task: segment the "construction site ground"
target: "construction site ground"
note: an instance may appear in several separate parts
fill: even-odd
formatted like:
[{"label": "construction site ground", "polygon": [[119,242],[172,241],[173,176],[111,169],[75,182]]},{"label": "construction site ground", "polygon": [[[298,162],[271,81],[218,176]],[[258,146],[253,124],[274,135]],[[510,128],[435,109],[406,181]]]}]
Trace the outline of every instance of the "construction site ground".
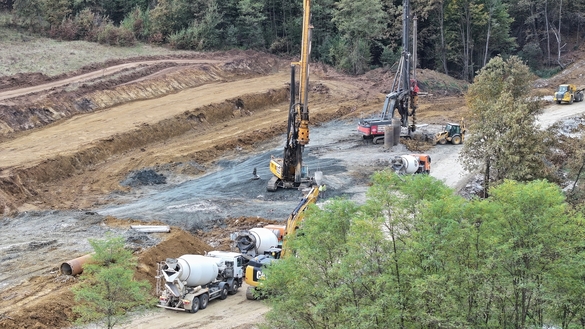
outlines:
[{"label": "construction site ground", "polygon": [[[119,61],[81,69],[56,79],[31,74],[0,78],[0,203],[4,216],[0,225],[0,328],[66,328],[72,326],[74,298],[69,289],[79,279],[59,273],[61,263],[92,252],[87,239],[105,237],[108,232],[124,236],[140,261],[135,278],[149,280],[155,287],[156,263],[170,257],[230,249],[229,233],[271,223],[283,222],[299,201],[303,192],[295,189],[266,193],[266,183],[271,175],[267,167],[271,156],[282,157],[288,112],[289,60],[258,52],[197,53]],[[391,148],[364,142],[356,130],[358,118],[379,113],[393,76],[392,71],[379,69],[362,76],[350,77],[316,63],[311,66],[309,104],[311,116],[310,144],[305,148],[304,159],[311,173],[322,170],[327,188],[326,197],[317,201],[319,205],[336,196],[363,202],[371,174],[388,167],[391,157],[414,152],[427,152],[433,159],[431,174],[458,191],[464,189],[471,174],[462,169],[458,156],[462,146],[444,145],[432,146],[423,136],[435,134],[446,122],[458,121],[466,112],[464,97],[465,84],[438,73],[425,70],[416,71],[423,92],[417,116],[417,139],[405,140]],[[262,302],[245,300],[244,289],[222,301],[212,301],[208,308],[194,315],[155,308],[133,316],[126,328],[256,328],[268,308]],[[543,126],[585,112],[585,102],[568,105],[550,105],[539,119]],[[171,233],[141,233],[130,228],[134,224],[171,225]],[[541,81],[540,88],[551,93],[556,86],[554,81]],[[256,167],[260,179],[252,180],[252,172]]]}]

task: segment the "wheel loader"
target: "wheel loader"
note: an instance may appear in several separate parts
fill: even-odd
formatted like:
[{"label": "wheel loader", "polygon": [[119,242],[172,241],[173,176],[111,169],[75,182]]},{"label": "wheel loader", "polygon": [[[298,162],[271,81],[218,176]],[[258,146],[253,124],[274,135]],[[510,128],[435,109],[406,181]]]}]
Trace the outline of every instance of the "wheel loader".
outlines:
[{"label": "wheel loader", "polygon": [[444,130],[436,134],[435,139],[435,144],[439,144],[444,145],[448,142],[457,145],[463,143],[466,131],[465,125],[462,119],[460,124],[454,123],[449,123],[445,125]]}]

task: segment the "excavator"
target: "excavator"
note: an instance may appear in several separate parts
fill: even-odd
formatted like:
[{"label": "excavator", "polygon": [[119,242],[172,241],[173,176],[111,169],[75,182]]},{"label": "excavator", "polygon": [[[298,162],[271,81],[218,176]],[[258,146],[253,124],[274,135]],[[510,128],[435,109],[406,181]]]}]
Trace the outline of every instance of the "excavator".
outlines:
[{"label": "excavator", "polygon": [[[415,121],[419,88],[414,73],[412,77],[410,73],[411,53],[408,52],[409,48],[410,11],[409,4],[410,0],[403,0],[403,34],[402,38],[403,50],[393,82],[390,92],[386,95],[384,104],[380,116],[375,118],[358,120],[358,130],[362,135],[364,139],[371,139],[375,145],[384,139],[384,126],[393,125],[393,120],[397,111],[400,116],[400,126],[408,128],[408,134],[404,137],[409,137],[416,129]],[[413,48],[416,49],[416,24],[417,20],[415,16],[414,20],[413,37]],[[416,50],[413,50],[414,57],[416,58]],[[394,129],[401,129],[397,127]]]},{"label": "excavator", "polygon": [[[310,204],[315,204],[319,196],[319,186],[313,186],[310,190],[301,200],[289,216],[285,225],[267,225],[263,228],[270,230],[278,238],[278,245],[261,251],[262,253],[253,257],[249,260],[245,269],[244,280],[248,285],[246,293],[246,298],[252,300],[257,298],[255,291],[263,277],[263,268],[274,261],[278,259],[290,256],[291,252],[288,241],[297,231],[305,217],[305,211]],[[261,243],[261,237],[248,234],[247,232],[240,232],[233,237],[234,243],[243,255],[250,255],[251,250],[250,246],[256,246]]]},{"label": "excavator", "polygon": [[[303,185],[310,186],[314,184],[314,179],[309,177],[308,166],[303,166],[302,159],[302,154],[304,150],[304,146],[309,143],[309,118],[308,99],[309,69],[308,64],[310,51],[311,37],[310,10],[311,0],[304,0],[303,5],[303,23],[301,53],[300,62],[291,62],[290,102],[287,126],[287,135],[283,158],[277,158],[272,156],[270,162],[270,170],[274,176],[267,182],[267,191],[275,191],[279,188],[298,188]],[[300,68],[299,87],[298,95],[296,92],[295,72],[296,67]]]}]

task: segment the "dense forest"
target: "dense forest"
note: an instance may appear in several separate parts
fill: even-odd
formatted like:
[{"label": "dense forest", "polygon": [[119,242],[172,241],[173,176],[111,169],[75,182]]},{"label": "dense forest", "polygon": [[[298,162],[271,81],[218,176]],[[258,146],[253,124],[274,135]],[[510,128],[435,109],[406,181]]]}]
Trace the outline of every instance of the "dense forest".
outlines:
[{"label": "dense forest", "polygon": [[[10,14],[10,25],[54,38],[65,40],[85,40],[120,46],[133,45],[136,41],[167,45],[173,48],[199,50],[253,49],[280,54],[298,54],[300,45],[303,1],[262,0],[0,0],[0,10]],[[553,0],[411,0],[409,21],[417,21],[417,67],[440,71],[461,79],[471,81],[478,70],[496,55],[519,55],[534,72],[542,76],[553,74],[564,66],[561,54],[578,48],[583,42],[585,1]],[[394,64],[402,52],[403,0],[313,0],[311,4],[312,20],[312,60],[321,61],[351,74],[360,74],[373,68]]]}]

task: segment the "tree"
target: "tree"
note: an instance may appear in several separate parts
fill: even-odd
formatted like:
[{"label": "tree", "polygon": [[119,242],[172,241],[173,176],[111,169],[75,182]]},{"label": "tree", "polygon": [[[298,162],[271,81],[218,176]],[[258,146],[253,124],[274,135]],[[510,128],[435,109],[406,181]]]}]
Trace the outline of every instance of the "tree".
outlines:
[{"label": "tree", "polygon": [[44,6],[45,10],[44,11],[45,18],[50,25],[55,27],[59,25],[62,21],[72,13],[72,2],[69,0],[44,0]]},{"label": "tree", "polygon": [[542,134],[535,125],[536,115],[540,110],[539,102],[529,97],[533,75],[525,64],[517,57],[513,56],[506,60],[498,56],[490,61],[481,71],[469,88],[466,99],[471,112],[471,119],[469,126],[471,132],[466,140],[461,157],[465,168],[471,171],[482,169],[484,174],[484,196],[492,182],[499,182],[506,178],[524,181],[543,177],[544,171],[543,157],[544,153]]},{"label": "tree", "polygon": [[[401,177],[389,172],[382,172],[374,175],[372,188],[368,191],[368,200],[364,206],[357,206],[349,201],[335,200],[322,210],[312,207],[306,216],[302,227],[291,243],[296,256],[282,259],[267,269],[264,284],[272,309],[267,316],[269,328],[405,328],[421,324],[454,311],[444,299],[419,290],[420,262],[427,263],[421,256],[421,250],[434,251],[432,247],[415,248],[413,236],[419,236],[422,221],[421,214],[432,204],[442,208],[442,214],[459,209],[451,200],[463,200],[453,196],[452,192],[440,182],[429,176],[422,175]],[[417,291],[429,301],[433,301],[433,308],[421,308],[422,300],[415,297]],[[448,292],[451,286],[432,285],[437,295],[443,287]],[[429,227],[438,227],[434,221]],[[447,234],[435,240],[441,241]]]},{"label": "tree", "polygon": [[162,36],[165,38],[176,32],[180,31],[187,28],[194,18],[194,14],[192,10],[193,4],[185,0],[179,0],[175,1],[169,0],[160,0],[155,8],[149,11],[150,17],[152,24],[153,33],[162,33]]},{"label": "tree", "polygon": [[264,13],[264,4],[262,1],[252,0],[238,0],[238,7],[239,15],[237,20],[239,35],[240,45],[246,48],[263,48],[265,44],[263,33],[263,27],[266,21],[266,17]]},{"label": "tree", "polygon": [[13,4],[13,19],[33,31],[38,31],[41,27],[43,23],[43,4],[42,0],[15,0]]},{"label": "tree", "polygon": [[585,288],[582,283],[585,273],[584,222],[581,214],[570,211],[561,190],[554,184],[541,180],[524,183],[507,180],[491,190],[490,198],[466,200],[456,195],[440,181],[426,175],[400,176],[386,172],[374,174],[365,205],[358,206],[349,201],[335,200],[321,210],[314,206],[307,213],[302,227],[291,242],[295,255],[274,263],[265,271],[266,279],[263,283],[271,309],[267,315],[267,328],[486,328],[510,328],[577,327],[585,315],[582,300],[585,296]]},{"label": "tree", "polygon": [[90,263],[85,265],[80,284],[73,288],[75,299],[78,304],[72,309],[79,317],[77,322],[82,323],[95,322],[103,322],[108,328],[112,328],[122,320],[128,311],[139,306],[147,305],[153,302],[152,298],[149,294],[150,284],[146,281],[134,281],[133,278],[136,262],[130,251],[124,248],[124,239],[120,237],[109,237],[103,240],[96,240],[90,239],[89,241],[95,252]]},{"label": "tree", "polygon": [[350,220],[355,214],[358,208],[349,201],[334,200],[322,211],[318,211],[314,205],[309,207],[302,226],[297,232],[297,236],[289,237],[288,243],[296,255],[278,261],[276,266],[271,266],[264,271],[267,278],[263,283],[263,288],[271,297],[272,310],[267,316],[267,320],[271,328],[309,328],[315,323],[343,323],[338,319],[334,319],[330,314],[342,312],[343,307],[337,301],[341,292],[336,290],[344,280],[344,274],[341,268],[341,261],[347,253],[346,241],[350,226]]},{"label": "tree", "polygon": [[362,74],[367,70],[370,62],[370,48],[372,40],[380,35],[384,28],[384,21],[385,15],[382,9],[382,4],[380,0],[342,0],[337,3],[336,9],[333,15],[333,21],[336,25],[345,42],[349,47],[344,57],[337,66],[345,59],[348,63],[346,70],[353,74]]}]

